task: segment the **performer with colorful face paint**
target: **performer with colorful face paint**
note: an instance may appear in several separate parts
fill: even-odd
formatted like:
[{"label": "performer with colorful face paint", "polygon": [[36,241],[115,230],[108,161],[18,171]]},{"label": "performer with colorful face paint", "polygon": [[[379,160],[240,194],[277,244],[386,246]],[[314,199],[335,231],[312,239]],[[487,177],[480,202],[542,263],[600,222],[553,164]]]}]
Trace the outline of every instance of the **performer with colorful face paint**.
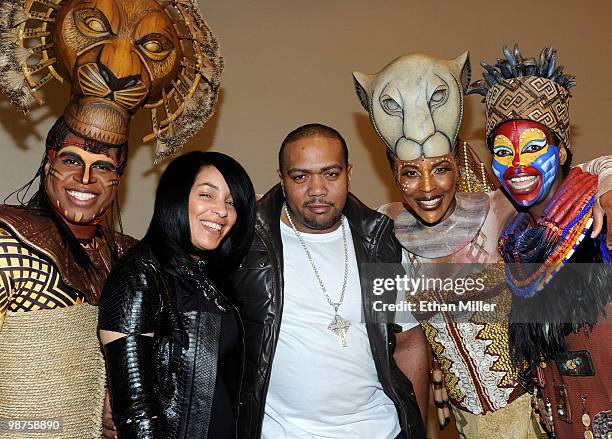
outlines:
[{"label": "performer with colorful face paint", "polygon": [[[511,294],[505,283],[502,260],[497,250],[497,242],[505,224],[517,211],[501,190],[496,190],[483,165],[467,144],[457,139],[463,111],[463,94],[469,82],[470,70],[468,57],[466,53],[453,60],[444,60],[421,54],[410,54],[397,58],[376,75],[353,74],[358,95],[363,106],[368,110],[372,124],[387,146],[387,155],[404,203],[390,203],[379,209],[395,220],[395,235],[402,244],[412,277],[441,277],[448,269],[471,268],[471,279],[486,279],[484,291],[466,292],[460,295],[438,291],[425,295],[417,295],[418,300],[454,303],[458,301],[485,300],[497,305],[497,314],[436,312],[417,314],[434,354],[434,399],[438,408],[438,419],[442,428],[450,421],[449,398],[461,438],[535,438],[538,432],[532,428],[529,395],[525,395],[517,380],[517,368],[513,366],[509,351],[507,318]],[[584,166],[601,174],[611,190],[612,159],[601,157]]]},{"label": "performer with colorful face paint", "polygon": [[513,200],[522,207],[529,207],[541,202],[549,192],[554,182],[559,159],[559,150],[548,129],[539,123],[531,121],[519,120],[502,124],[496,131],[492,152],[494,153],[493,168],[494,173],[507,193],[511,195]]},{"label": "performer with colorful face paint", "polygon": [[523,58],[516,45],[513,53],[504,47],[505,60],[498,60],[495,68],[483,62],[485,79],[473,84],[474,90],[486,97],[487,123],[487,143],[494,154],[493,168],[507,195],[520,211],[504,228],[498,246],[504,259],[506,280],[513,294],[510,322],[510,345],[516,365],[528,364],[529,368],[523,374],[523,381],[533,395],[533,406],[549,436],[563,438],[606,438],[612,435],[612,387],[610,366],[612,359],[609,343],[612,327],[604,318],[612,309],[612,267],[603,236],[593,240],[590,232],[598,187],[597,177],[578,168],[568,169],[571,161],[569,126],[569,89],[575,85],[575,79],[564,74],[562,67],[556,67],[556,49],[543,49],[539,61]]},{"label": "performer with colorful face paint", "polygon": [[[95,334],[97,322],[97,302],[108,270],[122,253],[133,244],[133,240],[102,225],[107,212],[112,207],[127,158],[127,145],[108,145],[76,136],[68,130],[61,117],[49,132],[44,162],[37,174],[40,178],[39,190],[25,206],[0,206],[0,367],[3,372],[0,377],[0,417],[13,420],[24,419],[61,422],[62,437],[99,437],[105,389],[104,363]],[[47,433],[55,433],[50,427]]]},{"label": "performer with colorful face paint", "polygon": [[[145,104],[151,113],[152,131],[144,140],[157,139],[157,160],[180,148],[189,136],[200,128],[214,109],[222,65],[216,41],[192,2],[168,3],[151,0],[95,0],[84,2],[69,0],[7,0],[0,7],[0,88],[17,108],[27,113],[31,100],[44,104],[41,88],[52,80],[71,82],[71,96],[67,107],[48,133],[43,160],[34,179],[17,194],[20,206],[0,206],[0,393],[0,437],[18,421],[32,421],[19,431],[19,437],[93,438],[101,436],[106,377],[96,329],[99,294],[110,268],[135,240],[112,229],[116,209],[112,209],[126,164],[130,118]],[[28,202],[22,200],[38,178],[38,190]]]}]

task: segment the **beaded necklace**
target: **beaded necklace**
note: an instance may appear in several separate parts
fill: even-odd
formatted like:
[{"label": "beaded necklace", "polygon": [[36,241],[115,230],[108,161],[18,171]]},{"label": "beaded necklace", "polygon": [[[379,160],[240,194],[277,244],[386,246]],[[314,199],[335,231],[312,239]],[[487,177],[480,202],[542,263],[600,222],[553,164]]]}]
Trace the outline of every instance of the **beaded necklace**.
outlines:
[{"label": "beaded necklace", "polygon": [[577,247],[584,238],[593,221],[592,214],[597,188],[597,176],[573,167],[534,226],[531,216],[527,213],[520,213],[504,228],[497,247],[507,263],[505,268],[507,280],[514,294],[520,297],[530,297],[543,288],[569,260]]}]

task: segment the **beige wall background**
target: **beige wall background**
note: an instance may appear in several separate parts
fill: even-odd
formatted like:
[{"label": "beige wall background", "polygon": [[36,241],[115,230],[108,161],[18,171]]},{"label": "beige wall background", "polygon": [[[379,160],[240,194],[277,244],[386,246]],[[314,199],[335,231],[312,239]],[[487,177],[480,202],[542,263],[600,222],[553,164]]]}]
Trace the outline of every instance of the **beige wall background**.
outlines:
[{"label": "beige wall background", "polygon": [[[304,123],[317,121],[336,127],[348,140],[351,161],[355,164],[352,190],[372,207],[399,198],[384,159],[384,145],[375,134],[354,93],[351,74],[353,70],[375,73],[397,56],[410,52],[424,52],[452,59],[465,50],[470,50],[474,78],[480,77],[479,60],[494,61],[501,53],[501,46],[518,42],[525,56],[537,55],[544,45],[553,45],[559,50],[559,61],[579,80],[571,104],[573,142],[576,160],[583,161],[612,151],[612,144],[605,131],[612,121],[612,3],[608,0],[581,2],[563,0],[517,1],[504,3],[489,1],[339,0],[333,1],[315,0],[305,1],[263,0],[256,2],[228,0],[222,2],[200,2],[202,11],[219,39],[226,64],[217,111],[206,127],[189,142],[185,150],[203,149],[223,151],[237,158],[251,175],[257,191],[264,192],[276,182],[277,149],[286,133]],[[45,135],[53,122],[61,113],[68,91],[66,86],[53,83],[46,91],[49,107],[35,108],[28,116],[15,112],[4,97],[0,97],[0,195],[4,197],[31,178],[42,156]],[[165,164],[152,166],[152,145],[144,145],[139,141],[149,124],[143,114],[133,121],[130,142],[130,159],[121,190],[121,201],[125,231],[136,237],[142,237],[150,218],[156,184]],[[479,148],[483,143],[484,109],[479,96],[468,96],[461,136]],[[488,160],[488,153],[483,148],[482,155]]]},{"label": "beige wall background", "polygon": [[[190,141],[186,149],[221,150],[238,159],[251,175],[257,191],[264,192],[276,182],[277,147],[288,132],[301,124],[318,121],[336,127],[347,139],[354,168],[352,191],[372,206],[399,199],[384,158],[384,145],[374,133],[354,93],[351,75],[352,70],[375,73],[397,56],[410,52],[424,52],[447,58],[454,58],[465,50],[470,50],[474,79],[480,76],[479,60],[494,61],[501,53],[501,46],[518,42],[525,56],[536,56],[544,45],[552,45],[558,49],[560,63],[579,80],[571,104],[573,144],[576,160],[581,161],[612,152],[609,130],[612,122],[612,2],[608,0],[573,1],[553,0],[498,2],[487,0],[462,1],[368,0],[316,0],[304,1],[270,0],[250,1],[199,1],[204,14],[219,39],[226,64],[217,112],[205,128]],[[27,116],[15,112],[4,97],[0,97],[0,194],[3,198],[31,178],[41,159],[46,132],[61,113],[68,91],[65,86],[54,84],[46,90],[49,106],[35,109]],[[130,145],[130,159],[121,190],[124,231],[138,238],[143,235],[151,215],[155,188],[164,165],[152,166],[152,146],[140,143],[147,121],[142,115],[133,121]],[[466,108],[461,137],[482,148],[484,111],[479,95],[466,98]],[[488,153],[482,149],[483,157],[488,160]]]}]

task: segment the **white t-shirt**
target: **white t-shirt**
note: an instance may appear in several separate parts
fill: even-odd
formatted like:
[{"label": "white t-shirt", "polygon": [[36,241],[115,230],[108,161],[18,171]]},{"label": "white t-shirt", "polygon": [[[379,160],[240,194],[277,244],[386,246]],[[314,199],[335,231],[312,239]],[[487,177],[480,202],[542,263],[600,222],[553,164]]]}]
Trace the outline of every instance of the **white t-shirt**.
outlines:
[{"label": "white t-shirt", "polygon": [[[347,347],[342,347],[338,336],[327,328],[333,317],[333,309],[328,303],[318,283],[306,254],[292,228],[280,222],[284,261],[284,306],[277,347],[273,361],[261,437],[265,439],[348,438],[395,438],[400,431],[396,407],[384,392],[378,379],[365,326],[362,322],[362,302],[358,268],[348,221],[344,217],[349,253],[349,273],[344,301],[338,311],[342,318],[350,321]],[[301,234],[314,260],[322,280],[332,300],[337,301],[340,297],[344,273],[344,252],[341,226],[333,232],[324,234]]]}]

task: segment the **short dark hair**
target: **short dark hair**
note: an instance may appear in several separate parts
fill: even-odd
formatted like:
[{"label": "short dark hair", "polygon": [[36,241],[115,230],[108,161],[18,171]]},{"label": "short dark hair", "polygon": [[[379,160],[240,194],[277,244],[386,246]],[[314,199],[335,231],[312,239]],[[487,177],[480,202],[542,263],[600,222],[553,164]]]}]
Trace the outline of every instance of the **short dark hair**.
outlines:
[{"label": "short dark hair", "polygon": [[342,144],[345,166],[348,166],[348,148],[345,140],[339,132],[333,128],[319,123],[311,123],[299,127],[290,132],[283,141],[279,150],[278,159],[279,170],[282,172],[284,167],[284,153],[286,145],[301,139],[315,137],[319,136],[338,140]]},{"label": "short dark hair", "polygon": [[[233,158],[218,152],[193,151],[179,156],[172,161],[161,176],[157,190],[153,216],[143,241],[149,245],[162,266],[171,274],[180,273],[180,265],[188,262],[192,255],[206,258],[211,269],[210,274],[215,276],[232,271],[242,260],[250,247],[254,231],[255,213],[255,193],[251,180],[242,166]],[[198,250],[192,245],[188,209],[190,192],[197,176],[201,169],[208,166],[213,166],[223,175],[232,196],[237,215],[236,223],[217,249],[209,251]]]}]

